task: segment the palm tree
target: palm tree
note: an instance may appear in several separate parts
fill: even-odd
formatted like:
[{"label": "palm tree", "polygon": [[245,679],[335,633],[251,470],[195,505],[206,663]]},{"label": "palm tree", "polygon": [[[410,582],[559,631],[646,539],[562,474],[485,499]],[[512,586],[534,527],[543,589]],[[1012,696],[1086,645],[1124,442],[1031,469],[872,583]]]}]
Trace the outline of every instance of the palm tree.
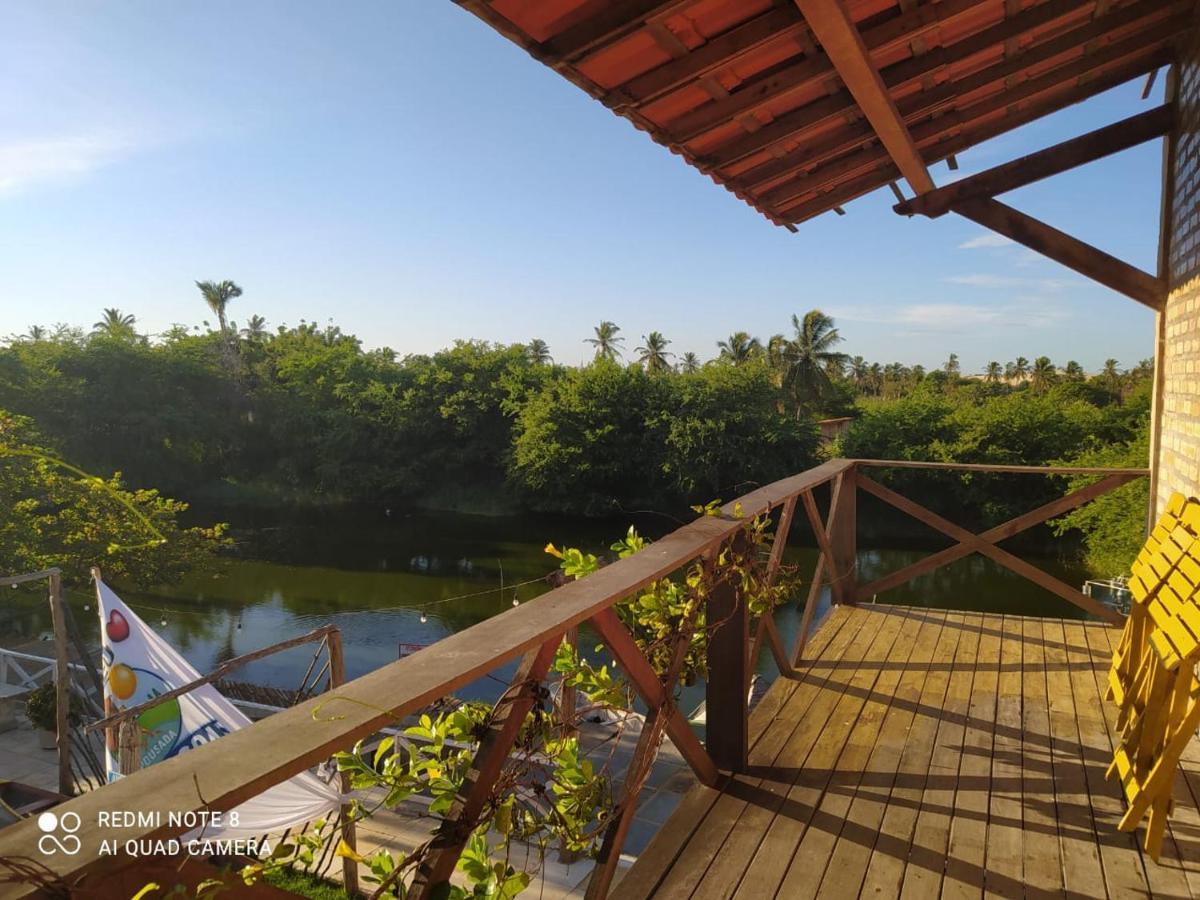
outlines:
[{"label": "palm tree", "polygon": [[681,358],[679,366],[681,372],[688,374],[694,373],[700,369],[701,365],[698,357],[694,352],[688,351]]},{"label": "palm tree", "polygon": [[195,282],[209,308],[216,314],[222,335],[228,335],[229,328],[226,313],[226,309],[229,301],[241,296],[243,291],[236,283],[230,280],[224,280],[220,282],[204,281]]},{"label": "palm tree", "polygon": [[766,358],[770,369],[772,382],[776,388],[781,388],[790,365],[791,349],[791,342],[782,334],[774,334],[769,338],[766,348]]},{"label": "palm tree", "polygon": [[30,326],[25,336],[29,341],[40,341],[45,339],[46,335],[46,329],[42,326],[38,325]]},{"label": "palm tree", "polygon": [[868,373],[867,385],[872,394],[878,395],[881,393],[884,382],[883,368],[878,362],[871,364]]},{"label": "palm tree", "polygon": [[790,347],[791,363],[786,380],[786,384],[799,413],[806,406],[816,402],[826,395],[831,387],[829,372],[831,368],[843,362],[847,356],[831,349],[843,340],[834,324],[834,320],[818,309],[808,311],[802,320],[793,313],[792,320],[794,335]]},{"label": "palm tree", "polygon": [[1110,358],[1106,360],[1100,377],[1105,386],[1114,394],[1120,394],[1122,386],[1123,378],[1122,374],[1119,368],[1119,362],[1115,359]]},{"label": "palm tree", "polygon": [[1004,370],[1001,364],[997,361],[990,361],[986,367],[984,377],[986,382],[995,384],[1001,382]]},{"label": "palm tree", "polygon": [[950,353],[946,363],[944,365],[944,370],[947,376],[951,379],[956,379],[960,376],[961,370],[959,359],[956,353]]},{"label": "palm tree", "polygon": [[246,327],[241,329],[241,333],[242,337],[249,341],[260,341],[266,337],[267,333],[265,326],[266,322],[265,318],[257,314],[251,316],[247,323]]},{"label": "palm tree", "polygon": [[106,308],[103,312],[102,319],[93,325],[93,333],[111,338],[124,339],[130,339],[137,336],[134,327],[137,318],[131,314],[122,314],[118,308]]},{"label": "palm tree", "polygon": [[537,366],[551,364],[553,360],[550,354],[548,344],[543,340],[539,338],[534,338],[526,346],[526,354],[531,363]]},{"label": "palm tree", "polygon": [[622,355],[617,345],[624,342],[624,338],[617,336],[621,329],[612,322],[605,320],[594,328],[595,338],[585,339],[585,342],[590,344],[596,349],[595,358],[614,361]]},{"label": "palm tree", "polygon": [[870,368],[862,356],[856,355],[849,360],[848,365],[850,377],[856,388],[861,390],[866,386],[869,375]]},{"label": "palm tree", "polygon": [[1085,376],[1083,368],[1078,361],[1070,360],[1063,369],[1064,374],[1069,381],[1077,382],[1083,380]]},{"label": "palm tree", "polygon": [[762,346],[758,339],[750,336],[747,332],[741,331],[731,334],[727,340],[717,342],[717,346],[720,351],[720,358],[737,365],[744,364],[759,355],[762,351]]},{"label": "palm tree", "polygon": [[1034,361],[1030,381],[1032,389],[1037,392],[1044,392],[1053,384],[1057,376],[1056,368],[1047,356],[1040,356]]},{"label": "palm tree", "polygon": [[643,345],[637,348],[638,357],[637,361],[645,367],[648,373],[657,373],[670,371],[671,366],[667,359],[675,354],[666,351],[666,347],[671,343],[659,331],[653,331],[643,337]]},{"label": "palm tree", "polygon": [[1020,382],[1025,381],[1030,372],[1028,359],[1020,355],[1013,364],[1012,373],[1013,380]]}]

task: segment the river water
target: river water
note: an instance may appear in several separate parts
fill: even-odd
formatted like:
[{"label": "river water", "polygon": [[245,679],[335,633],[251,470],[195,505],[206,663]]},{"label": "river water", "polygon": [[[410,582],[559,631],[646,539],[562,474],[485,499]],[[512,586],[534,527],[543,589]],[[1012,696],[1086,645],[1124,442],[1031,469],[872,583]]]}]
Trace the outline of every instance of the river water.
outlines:
[{"label": "river water", "polygon": [[[381,511],[244,518],[235,531],[240,549],[219,574],[196,577],[154,592],[117,589],[124,599],[203,673],[224,660],[333,622],[342,631],[348,677],[354,678],[396,659],[400,644],[430,644],[551,589],[544,578],[558,563],[543,550],[547,542],[602,554],[629,522],[531,516],[496,518],[446,514],[402,515]],[[973,556],[880,596],[879,601],[941,608],[1076,617],[1080,611],[984,558]],[[42,594],[22,590],[0,607],[0,625],[10,646],[45,635],[50,627]],[[249,664],[231,677],[290,690],[298,687],[312,658],[314,646],[296,648]],[[859,547],[859,579],[864,583],[926,556],[932,548]],[[1074,586],[1086,578],[1083,568],[1069,560],[1031,557],[1023,557]],[[95,608],[86,590],[68,593],[77,621],[86,629],[96,629]],[[789,644],[798,629],[800,610],[796,603],[776,611],[780,631]],[[800,566],[806,580],[816,560],[816,549],[799,544],[788,548],[787,561]],[[656,538],[679,524],[657,517],[636,523],[643,533]],[[465,692],[485,697],[496,688],[490,681]],[[769,656],[764,653],[757,667],[767,675],[775,674]],[[595,641],[585,633],[580,643],[590,655]],[[683,703],[701,699],[694,688]]]}]

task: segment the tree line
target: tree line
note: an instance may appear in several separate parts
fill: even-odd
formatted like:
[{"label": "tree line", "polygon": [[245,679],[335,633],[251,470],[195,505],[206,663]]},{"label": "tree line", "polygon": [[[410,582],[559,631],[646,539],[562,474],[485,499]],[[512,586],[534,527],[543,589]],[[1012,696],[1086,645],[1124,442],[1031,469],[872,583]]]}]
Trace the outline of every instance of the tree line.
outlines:
[{"label": "tree line", "polygon": [[[154,337],[139,333],[135,317],[118,309],[105,309],[93,327],[34,327],[0,347],[0,409],[28,419],[40,442],[91,472],[208,506],[353,503],[393,507],[412,505],[490,512],[524,508],[604,515],[642,508],[678,510],[687,504],[731,496],[814,464],[824,455],[1046,465],[1102,452],[1143,465],[1150,378],[1145,362],[1125,372],[1114,362],[1090,377],[1074,362],[1060,368],[1044,357],[991,364],[979,375],[963,375],[955,355],[933,369],[874,363],[841,352],[842,336],[832,319],[817,309],[791,318],[791,331],[762,340],[742,331],[716,342],[712,360],[671,353],[671,340],[656,330],[628,343],[617,324],[603,320],[585,340],[595,358],[578,368],[557,364],[543,340],[507,345],[469,339],[431,354],[398,355],[386,348],[370,350],[332,323],[269,326],[257,315],[238,325],[229,312],[242,293],[236,282],[197,282],[200,297],[216,323],[176,327]],[[898,473],[914,498],[956,513],[974,509],[985,522],[1066,490],[1067,484],[1051,480],[1013,490],[980,478],[955,478],[949,487],[915,473]],[[852,429],[839,445],[819,448],[814,420],[829,415],[853,415]]]}]

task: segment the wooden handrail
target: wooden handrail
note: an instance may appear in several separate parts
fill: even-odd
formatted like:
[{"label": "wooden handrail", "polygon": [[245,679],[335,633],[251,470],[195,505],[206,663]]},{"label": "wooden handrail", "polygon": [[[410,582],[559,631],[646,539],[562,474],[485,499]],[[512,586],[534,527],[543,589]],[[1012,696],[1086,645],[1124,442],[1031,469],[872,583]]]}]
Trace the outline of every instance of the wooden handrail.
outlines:
[{"label": "wooden handrail", "polygon": [[[343,685],[334,695],[319,696],[196,749],[164,761],[62,805],[58,811],[78,813],[82,824],[79,854],[40,855],[36,845],[41,834],[35,821],[25,820],[0,831],[0,857],[38,858],[52,874],[71,881],[92,872],[115,869],[131,861],[99,855],[101,840],[167,839],[186,830],[167,821],[124,828],[99,825],[99,813],[117,809],[152,809],[183,813],[204,809],[227,810],[365,738],[590,619],[654,581],[664,577],[720,546],[746,524],[744,520],[767,511],[854,468],[854,461],[834,460],[765,486],[723,506],[721,517],[701,517],[631,556],[604,567],[583,580],[569,583]],[[34,886],[16,886],[15,898],[34,894]],[[739,504],[745,519],[732,517]]]},{"label": "wooden handrail", "polygon": [[905,468],[958,471],[971,471],[1000,474],[1063,475],[1122,475],[1147,476],[1151,473],[1148,468],[1121,468],[1058,466],[1039,466],[977,463],[964,463],[900,460],[872,459],[851,459],[852,464],[860,467]]}]

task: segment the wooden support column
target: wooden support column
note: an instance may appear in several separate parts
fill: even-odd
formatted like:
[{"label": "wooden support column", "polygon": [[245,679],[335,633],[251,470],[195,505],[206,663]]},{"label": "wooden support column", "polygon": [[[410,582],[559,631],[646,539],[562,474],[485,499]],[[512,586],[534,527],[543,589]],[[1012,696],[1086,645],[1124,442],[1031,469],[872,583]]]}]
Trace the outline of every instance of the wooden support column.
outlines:
[{"label": "wooden support column", "polygon": [[[748,753],[748,710],[749,674],[746,662],[749,635],[747,607],[732,580],[723,577],[713,586],[708,595],[706,619],[708,631],[706,698],[706,744],[709,754],[719,768],[735,772],[744,771]],[[736,553],[745,549],[745,532],[740,532],[732,540],[731,552]]]},{"label": "wooden support column", "polygon": [[[345,683],[345,673],[343,648],[340,630],[333,629],[326,637],[330,673],[329,677],[330,691],[336,690]],[[344,803],[340,808],[342,837],[351,849],[357,853],[356,826],[352,816],[352,806]],[[358,863],[346,855],[343,859],[343,883],[347,894],[354,896],[359,889]],[[342,772],[339,776],[341,790],[344,795],[352,789],[349,772]]]},{"label": "wooden support column", "polygon": [[56,746],[58,758],[58,775],[59,793],[70,796],[75,793],[70,761],[71,735],[70,731],[71,675],[68,650],[68,639],[62,592],[61,574],[56,570],[49,575],[49,598],[55,649],[56,725]]},{"label": "wooden support column", "polygon": [[[1149,535],[1158,517],[1158,504],[1164,394],[1165,390],[1166,308],[1171,288],[1170,251],[1174,238],[1174,215],[1176,154],[1180,135],[1178,129],[1172,129],[1163,143],[1160,206],[1160,231],[1157,272],[1165,287],[1162,309],[1156,312],[1155,321],[1154,363],[1150,418],[1149,463],[1150,470],[1149,495],[1145,531]],[[1166,79],[1166,95],[1168,102],[1174,106],[1178,98],[1179,67],[1173,64],[1168,71]]]}]

